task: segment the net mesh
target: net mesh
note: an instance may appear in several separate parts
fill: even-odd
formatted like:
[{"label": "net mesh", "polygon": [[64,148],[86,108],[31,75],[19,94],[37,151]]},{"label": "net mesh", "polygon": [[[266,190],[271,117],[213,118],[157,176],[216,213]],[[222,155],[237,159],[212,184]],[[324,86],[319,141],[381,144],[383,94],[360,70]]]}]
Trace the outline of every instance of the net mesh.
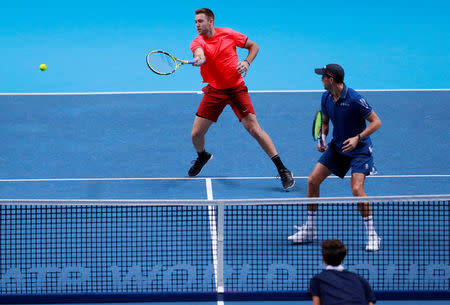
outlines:
[{"label": "net mesh", "polygon": [[347,246],[348,254],[344,262],[345,267],[360,274],[367,279],[375,291],[450,291],[450,227],[449,198],[445,196],[440,198],[372,200],[371,205],[376,230],[381,239],[381,249],[376,252],[365,252],[366,239],[365,226],[354,199],[347,201],[338,198],[320,203],[316,218],[317,240],[303,244],[293,244],[287,237],[295,233],[294,225],[301,226],[306,220],[306,200],[272,200],[179,202],[133,201],[96,201],[88,202],[58,201],[50,202],[28,201],[2,201],[0,207],[0,295],[104,293],[147,293],[210,292],[219,291],[222,282],[224,292],[306,292],[311,277],[322,270],[320,241],[331,238],[341,239]]}]

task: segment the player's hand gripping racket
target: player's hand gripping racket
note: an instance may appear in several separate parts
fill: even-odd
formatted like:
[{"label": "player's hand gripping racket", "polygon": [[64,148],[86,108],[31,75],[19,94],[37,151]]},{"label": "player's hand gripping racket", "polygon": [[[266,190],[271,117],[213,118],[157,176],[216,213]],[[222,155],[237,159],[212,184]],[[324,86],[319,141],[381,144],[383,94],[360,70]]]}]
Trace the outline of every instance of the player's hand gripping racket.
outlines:
[{"label": "player's hand gripping racket", "polygon": [[170,54],[164,51],[151,51],[147,56],[147,64],[150,69],[155,73],[161,75],[169,75],[173,73],[181,66],[185,64],[192,64],[196,62],[195,60],[185,61],[187,60],[181,60],[176,58]]},{"label": "player's hand gripping racket", "polygon": [[320,110],[316,112],[313,122],[312,133],[314,140],[318,142],[321,147],[324,147],[322,136],[322,115]]}]

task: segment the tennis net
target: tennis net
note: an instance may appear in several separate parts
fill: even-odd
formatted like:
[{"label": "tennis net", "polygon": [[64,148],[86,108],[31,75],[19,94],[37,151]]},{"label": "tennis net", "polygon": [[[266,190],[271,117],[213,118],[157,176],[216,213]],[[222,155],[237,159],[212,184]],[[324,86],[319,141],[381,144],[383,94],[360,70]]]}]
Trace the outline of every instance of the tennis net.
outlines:
[{"label": "tennis net", "polygon": [[[261,295],[305,298],[310,278],[322,270],[320,240],[332,238],[342,239],[349,251],[343,265],[348,269],[357,272],[367,279],[379,297],[404,296],[450,297],[450,228],[449,195],[434,196],[380,197],[367,197],[362,201],[370,202],[376,231],[381,238],[381,246],[378,252],[365,251],[366,236],[364,224],[356,206],[361,198],[274,199],[193,201],[161,200],[0,200],[0,301],[17,302],[52,298],[94,301],[114,299],[125,295],[128,300],[137,299],[154,300],[184,298],[189,295],[196,300],[221,295],[233,298]],[[316,221],[317,239],[303,244],[294,244],[286,238],[296,232],[295,225],[301,226],[307,219],[306,204],[319,204]]]}]

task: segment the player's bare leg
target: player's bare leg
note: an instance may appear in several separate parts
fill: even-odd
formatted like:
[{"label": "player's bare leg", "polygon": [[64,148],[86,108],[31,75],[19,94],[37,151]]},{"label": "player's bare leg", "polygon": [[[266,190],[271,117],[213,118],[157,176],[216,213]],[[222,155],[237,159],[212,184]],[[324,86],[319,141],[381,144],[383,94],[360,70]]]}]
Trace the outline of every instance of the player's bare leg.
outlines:
[{"label": "player's bare leg", "polygon": [[205,151],[205,135],[213,122],[213,121],[197,116],[196,115],[193,125],[191,133],[192,142],[194,147],[197,152],[198,156],[191,168],[189,169],[188,174],[190,176],[197,176],[201,171],[205,164],[212,158],[212,154]]},{"label": "player's bare leg", "polygon": [[[371,207],[369,202],[362,202],[358,204],[358,208],[360,213],[363,218],[366,230],[367,239],[366,250],[369,251],[377,251],[380,246],[380,239],[377,234],[374,227],[374,223],[372,215]],[[364,184],[366,175],[362,173],[353,173],[351,179],[351,185],[353,196],[358,197],[365,197],[367,196],[364,190]]]},{"label": "player's bare leg", "polygon": [[213,121],[197,116],[196,116],[194,120],[193,127],[192,126],[191,136],[193,145],[197,152],[201,152],[204,150],[205,146],[205,135],[207,132],[210,126],[212,125]]},{"label": "player's bare leg", "polygon": [[282,182],[283,189],[287,191],[294,186],[295,182],[291,171],[286,168],[279,157],[276,149],[270,136],[262,129],[257,120],[256,115],[251,113],[242,119],[241,122],[246,130],[249,132],[252,137],[256,139],[259,144],[266,153],[269,156],[276,166]]},{"label": "player's bare leg", "polygon": [[[294,234],[288,237],[288,239],[295,243],[301,243],[310,242],[317,239],[317,230],[315,224],[317,215],[318,205],[316,204],[309,204],[307,214],[307,220],[305,224],[301,226],[294,226],[298,231]],[[323,181],[331,174],[331,171],[321,163],[316,163],[314,168],[308,179],[307,188],[307,197],[319,197],[320,193],[320,186]]]},{"label": "player's bare leg", "polygon": [[270,158],[278,154],[273,142],[270,137],[260,126],[255,115],[251,113],[247,116],[241,119],[241,123],[250,134],[254,138],[255,138],[260,145],[266,153]]}]

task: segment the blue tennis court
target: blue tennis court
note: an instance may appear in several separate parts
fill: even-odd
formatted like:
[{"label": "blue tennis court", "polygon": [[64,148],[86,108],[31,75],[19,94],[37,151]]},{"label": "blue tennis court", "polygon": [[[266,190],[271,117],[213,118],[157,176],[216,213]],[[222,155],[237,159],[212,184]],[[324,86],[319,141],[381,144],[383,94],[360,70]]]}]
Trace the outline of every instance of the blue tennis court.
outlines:
[{"label": "blue tennis court", "polygon": [[[213,198],[218,199],[304,197],[306,193],[306,180],[319,156],[310,135],[312,115],[319,106],[321,92],[253,92],[252,97],[261,125],[271,135],[281,157],[297,178],[297,182],[291,193],[282,192],[273,165],[255,142],[242,127],[229,108],[207,134],[207,149],[214,153],[214,159],[204,170],[199,178],[186,178],[191,160],[196,157],[190,138],[190,129],[201,95],[194,93],[119,94],[1,95],[1,123],[3,148],[0,157],[1,173],[1,198],[136,199],[207,199],[205,177],[211,178],[213,186]],[[379,174],[368,178],[367,193],[373,195],[447,194],[449,189],[449,168],[447,132],[450,94],[448,90],[435,91],[362,91],[382,119],[382,129],[373,135],[375,161]],[[328,179],[323,186],[322,194],[331,197],[352,195],[347,180]],[[397,114],[407,117],[399,122]]]},{"label": "blue tennis court", "polygon": [[[283,192],[274,166],[257,144],[242,127],[228,107],[207,135],[207,148],[215,157],[197,178],[187,178],[187,171],[195,154],[191,144],[190,130],[197,105],[202,96],[197,92],[88,94],[0,94],[0,126],[3,148],[0,154],[0,200],[13,200],[61,202],[86,201],[152,200],[156,201],[300,199],[306,197],[306,180],[319,156],[310,134],[312,117],[319,104],[321,91],[269,92],[255,91],[251,95],[260,124],[271,136],[281,157],[296,177],[296,186],[289,192]],[[19,206],[2,210],[3,220],[24,224],[13,228],[18,237],[13,240],[2,235],[4,250],[17,249],[21,239],[46,241],[65,233],[71,228],[94,244],[99,240],[103,248],[76,249],[77,254],[67,258],[60,252],[56,258],[47,257],[47,252],[29,252],[37,259],[18,270],[11,268],[23,254],[12,252],[3,258],[2,283],[4,291],[20,291],[15,280],[23,278],[41,286],[27,286],[25,291],[36,293],[61,292],[61,282],[75,285],[78,292],[93,291],[103,285],[86,288],[86,280],[95,276],[87,271],[107,268],[121,285],[148,283],[156,290],[166,291],[174,285],[189,291],[215,291],[215,261],[212,226],[220,204],[213,209],[206,205],[183,207],[166,205],[160,207],[97,207],[91,212],[79,206],[54,206],[45,218],[41,209],[31,209],[25,218],[13,218],[25,210]],[[378,174],[367,179],[366,192],[370,196],[449,195],[450,178],[448,133],[450,90],[373,90],[362,92],[382,120],[382,128],[372,137]],[[407,282],[394,282],[400,290],[408,290],[412,282],[418,290],[425,288],[419,278],[423,275],[438,290],[448,290],[450,278],[448,227],[449,223],[448,200],[434,207],[413,202],[415,214],[395,215],[387,208],[380,208],[376,220],[381,228],[385,247],[376,253],[366,254],[361,247],[360,240],[365,238],[358,231],[358,214],[344,208],[345,216],[340,214],[346,231],[354,231],[351,236],[341,235],[354,252],[347,259],[351,265],[379,262],[384,269],[372,284],[381,285],[387,279],[406,277]],[[231,290],[265,291],[275,288],[292,289],[298,286],[290,264],[296,252],[311,264],[308,275],[313,274],[320,264],[320,253],[318,243],[294,248],[285,239],[293,231],[292,226],[303,222],[301,206],[296,208],[269,205],[254,208],[226,207],[225,232],[233,232],[233,247],[225,255],[225,261],[239,265],[239,275],[233,267],[223,266],[226,277],[237,284]],[[349,180],[330,177],[321,187],[322,197],[351,197]],[[403,247],[408,235],[400,230],[420,231],[422,225],[435,229],[409,247]],[[96,236],[99,232],[106,235],[120,228],[126,248],[110,248],[117,240],[104,240]],[[149,235],[154,228],[145,219],[157,219],[164,236],[175,236],[169,244]],[[173,259],[169,276],[159,273],[160,257]],[[95,261],[106,253],[120,253],[119,258],[107,257],[106,265],[100,266]],[[429,269],[421,270],[417,265],[418,256],[427,256]],[[58,219],[49,226],[39,226],[32,219]],[[383,217],[396,217],[398,225],[389,229]],[[331,208],[322,210],[322,218],[327,219],[327,212],[338,211]],[[71,236],[70,243],[77,245],[81,237]],[[137,284],[130,290],[138,294],[142,287]],[[426,244],[431,252],[423,252],[421,244]],[[257,260],[271,263],[260,268]],[[262,274],[267,277],[265,282],[255,279]],[[83,222],[90,224],[81,230],[78,225]],[[243,227],[234,226],[235,221],[247,225]],[[99,270],[99,284],[105,275]],[[80,257],[85,265],[75,264]],[[271,228],[259,233],[259,227]],[[112,291],[120,291],[120,287],[111,287]],[[185,282],[173,281],[179,276]],[[135,266],[151,266],[141,270]],[[389,300],[379,304],[395,304]],[[433,301],[434,305],[449,301]],[[196,276],[206,280],[196,282]],[[32,231],[24,231],[28,224]],[[239,304],[227,300],[225,304]],[[190,235],[187,244],[184,235]],[[398,120],[399,114],[407,119]],[[332,232],[322,234],[323,239]],[[241,251],[244,244],[249,248]]]}]

